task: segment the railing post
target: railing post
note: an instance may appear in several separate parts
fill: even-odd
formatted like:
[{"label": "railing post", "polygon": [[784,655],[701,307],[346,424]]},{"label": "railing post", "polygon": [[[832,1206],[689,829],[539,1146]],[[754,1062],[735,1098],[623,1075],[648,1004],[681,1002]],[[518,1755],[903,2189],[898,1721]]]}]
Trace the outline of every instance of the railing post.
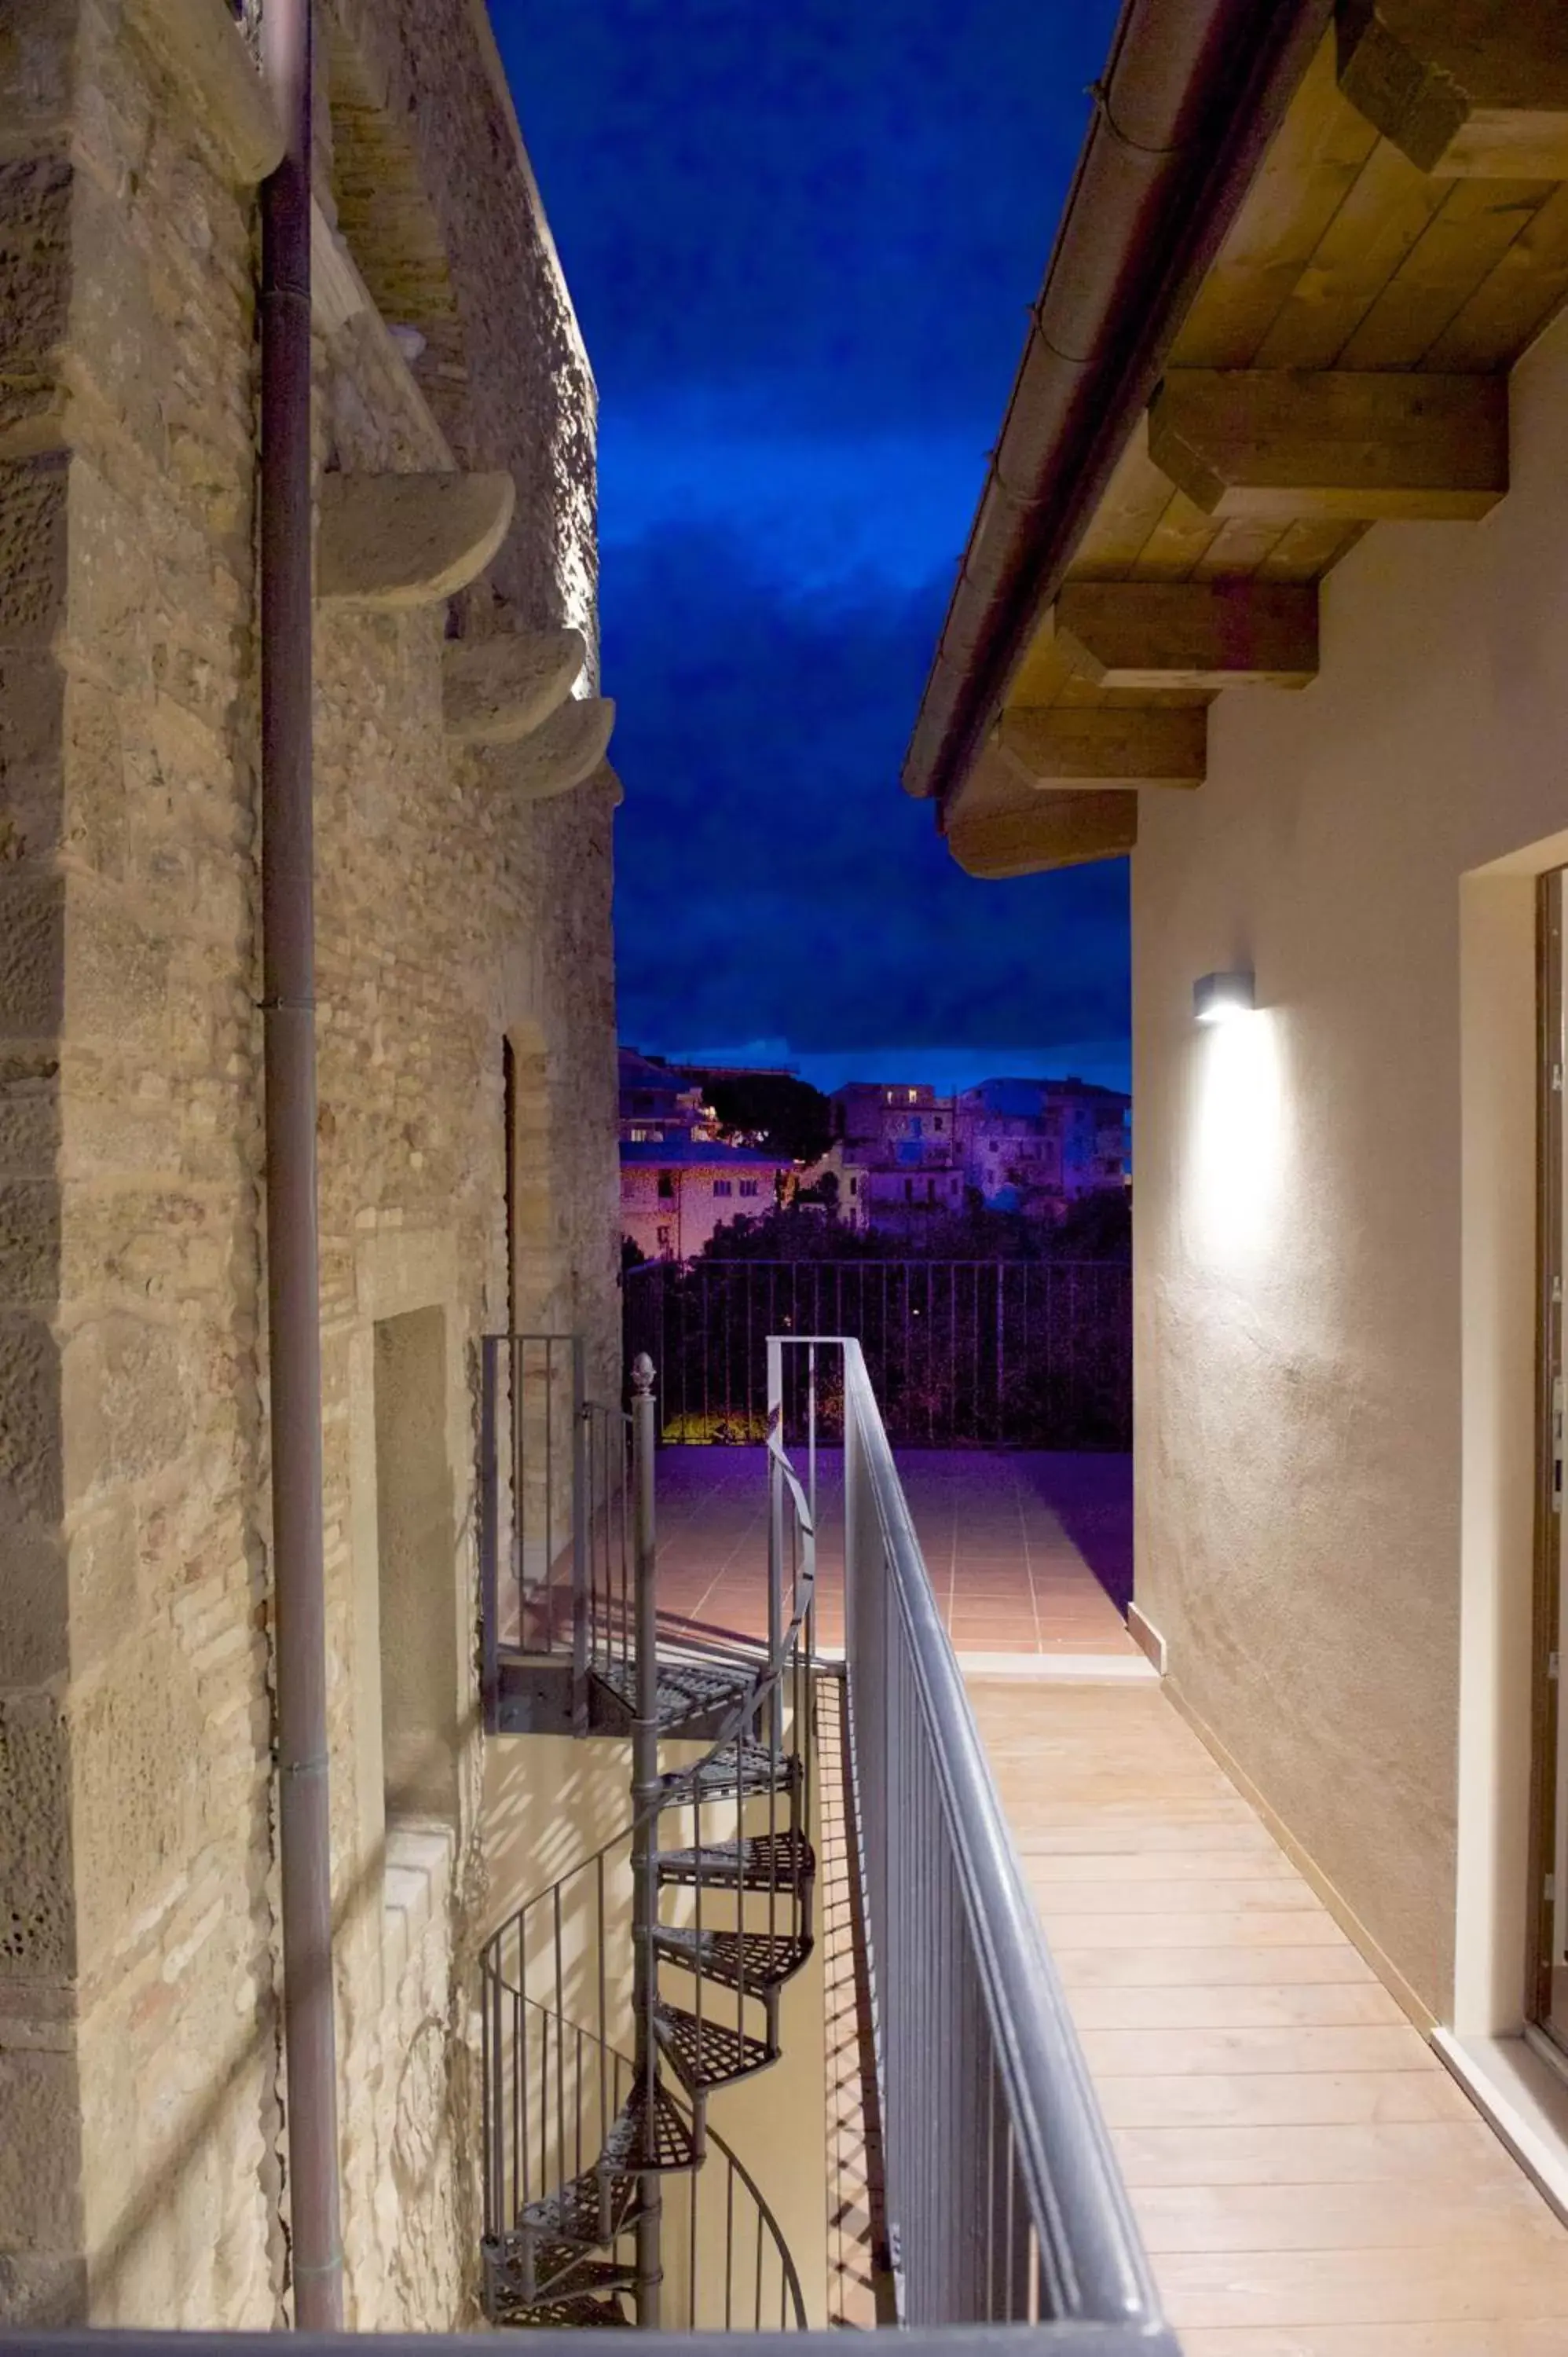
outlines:
[{"label": "railing post", "polygon": [[[768,1494],[769,1500],[768,1618],[769,1666],[776,1673],[781,1665],[783,1633],[783,1568],[785,1525],[785,1492],[782,1466],[770,1449],[768,1458]],[[769,1336],[767,1340],[767,1429],[771,1441],[783,1448],[783,1343],[779,1337]]]},{"label": "railing post", "polygon": [[573,1669],[573,1716],[575,1734],[584,1738],[588,1733],[588,1680],[589,1629],[588,1410],[585,1395],[585,1340],[582,1335],[572,1337],[573,1426],[572,1429]]},{"label": "railing post", "polygon": [[[637,1695],[633,1732],[632,1931],[636,2079],[643,2093],[647,2136],[656,2137],[657,2048],[654,2021],[658,1988],[652,1934],[658,1919],[657,1844],[659,1773],[657,1607],[657,1546],[655,1475],[656,1411],[653,1362],[642,1352],[632,1363],[634,1556]],[[661,2269],[660,2179],[651,2171],[639,2177],[637,2229],[637,2323],[641,2330],[659,2329]]]}]

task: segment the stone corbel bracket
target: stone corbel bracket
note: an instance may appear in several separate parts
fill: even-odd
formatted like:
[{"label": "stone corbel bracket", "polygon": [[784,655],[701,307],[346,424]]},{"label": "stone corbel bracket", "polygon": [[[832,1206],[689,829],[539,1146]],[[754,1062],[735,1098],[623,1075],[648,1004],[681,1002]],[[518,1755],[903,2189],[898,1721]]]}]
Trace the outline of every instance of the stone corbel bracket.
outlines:
[{"label": "stone corbel bracket", "polygon": [[510,471],[471,473],[389,474],[330,473],[322,478],[317,580],[317,597],[325,605],[371,611],[403,611],[439,603],[475,580],[492,561],[510,527],[516,490]]},{"label": "stone corbel bracket", "polygon": [[240,186],[259,186],[281,163],[286,144],[270,97],[226,0],[126,0],[125,15],[144,41],[185,91],[233,181]]},{"label": "stone corbel bracket", "polygon": [[446,734],[456,744],[483,746],[513,744],[532,734],[564,703],[587,658],[585,636],[574,628],[538,632],[508,631],[480,641],[448,640],[445,650],[444,700]]},{"label": "stone corbel bracket", "polygon": [[605,759],[615,719],[614,700],[596,697],[566,700],[532,734],[511,744],[491,744],[479,748],[477,757],[485,783],[518,801],[543,801],[569,792],[607,767]]}]

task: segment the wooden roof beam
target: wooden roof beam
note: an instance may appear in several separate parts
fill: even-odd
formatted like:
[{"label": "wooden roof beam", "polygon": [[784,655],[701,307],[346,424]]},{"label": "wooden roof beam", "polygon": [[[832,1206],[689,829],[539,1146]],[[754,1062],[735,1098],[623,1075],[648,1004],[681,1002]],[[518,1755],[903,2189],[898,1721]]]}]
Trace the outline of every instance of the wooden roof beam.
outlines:
[{"label": "wooden roof beam", "polygon": [[1318,667],[1317,596],[1316,585],[1219,579],[1179,582],[1069,582],[1058,594],[1053,615],[1054,634],[1071,658],[1076,673],[1109,689],[1218,689],[1248,683],[1303,688],[1316,677]]},{"label": "wooden roof beam", "polygon": [[1193,789],[1203,782],[1206,772],[1207,714],[1203,707],[1130,709],[1108,706],[1057,705],[1004,711],[996,730],[996,748],[1015,775],[1027,785],[1058,790],[1133,789],[1141,785]]},{"label": "wooden roof beam", "polygon": [[1568,179],[1568,13],[1561,0],[1477,0],[1460,7],[1451,0],[1339,0],[1335,24],[1339,88],[1363,116],[1422,170],[1437,176]]},{"label": "wooden roof beam", "polygon": [[1134,847],[1137,834],[1137,797],[1117,792],[1043,792],[1016,807],[964,809],[961,796],[950,813],[945,836],[950,855],[968,874],[993,881],[1127,854]]},{"label": "wooden roof beam", "polygon": [[317,556],[317,595],[324,603],[371,610],[399,611],[440,602],[478,578],[495,556],[511,522],[516,490],[510,471],[385,474],[328,472],[322,479]]},{"label": "wooden roof beam", "polygon": [[1488,376],[1384,372],[1173,370],[1149,406],[1149,449],[1156,464],[1204,512],[1218,518],[1248,517],[1288,522],[1299,519],[1474,519],[1487,512],[1508,490],[1508,402],[1506,379]]}]

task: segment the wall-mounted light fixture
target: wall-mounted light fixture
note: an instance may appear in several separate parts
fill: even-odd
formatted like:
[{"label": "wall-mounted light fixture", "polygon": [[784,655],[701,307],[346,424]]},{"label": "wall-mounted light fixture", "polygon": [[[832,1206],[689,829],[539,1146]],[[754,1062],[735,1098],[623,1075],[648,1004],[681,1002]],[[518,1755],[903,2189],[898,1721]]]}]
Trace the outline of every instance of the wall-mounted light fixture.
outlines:
[{"label": "wall-mounted light fixture", "polygon": [[1198,1022],[1212,1025],[1225,1022],[1255,1010],[1255,977],[1250,968],[1208,974],[1193,985],[1194,1018]]}]

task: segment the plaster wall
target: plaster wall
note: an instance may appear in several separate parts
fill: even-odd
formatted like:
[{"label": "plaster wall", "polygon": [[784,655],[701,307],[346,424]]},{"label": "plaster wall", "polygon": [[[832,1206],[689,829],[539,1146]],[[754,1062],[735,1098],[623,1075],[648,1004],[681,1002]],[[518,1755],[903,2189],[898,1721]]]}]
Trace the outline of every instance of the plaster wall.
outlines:
[{"label": "plaster wall", "polygon": [[[1208,781],[1196,795],[1143,795],[1133,883],[1138,1185],[1135,1196],[1137,1601],[1168,1642],[1171,1682],[1297,1841],[1419,2009],[1455,2018],[1456,1905],[1504,1926],[1487,1960],[1460,1956],[1461,2006],[1518,2007],[1506,1910],[1522,1903],[1520,1708],[1527,1706],[1531,1489],[1533,1215],[1531,872],[1560,860],[1568,809],[1568,321],[1558,321],[1513,373],[1511,493],[1479,524],[1378,524],[1323,584],[1320,678],[1304,693],[1228,692],[1210,711]],[[1239,963],[1255,966],[1260,1014],[1237,1027],[1199,1031],[1190,1018],[1194,978]],[[1461,1779],[1462,1630],[1466,1652],[1466,1775]]]}]

